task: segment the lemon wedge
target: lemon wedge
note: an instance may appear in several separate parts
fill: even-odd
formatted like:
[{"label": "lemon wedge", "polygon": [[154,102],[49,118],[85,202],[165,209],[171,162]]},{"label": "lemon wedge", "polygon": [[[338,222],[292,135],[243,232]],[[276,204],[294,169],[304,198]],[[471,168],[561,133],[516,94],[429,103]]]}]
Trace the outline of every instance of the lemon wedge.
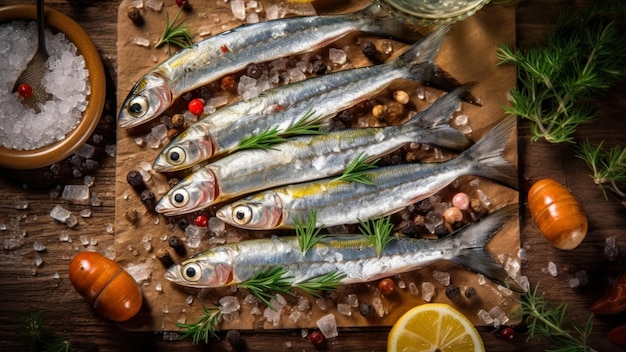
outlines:
[{"label": "lemon wedge", "polygon": [[452,352],[458,351],[463,352],[485,352],[484,345],[478,332],[469,320],[461,313],[449,305],[438,303],[430,303],[417,306],[405,313],[393,326],[388,336],[387,351],[392,352],[400,351],[407,352],[417,352],[424,351],[435,352],[439,351]]}]

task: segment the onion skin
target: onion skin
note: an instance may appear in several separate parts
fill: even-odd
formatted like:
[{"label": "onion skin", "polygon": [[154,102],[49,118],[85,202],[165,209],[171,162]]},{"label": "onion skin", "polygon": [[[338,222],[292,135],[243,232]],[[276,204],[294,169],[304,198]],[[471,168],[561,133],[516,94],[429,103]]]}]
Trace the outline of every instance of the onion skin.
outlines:
[{"label": "onion skin", "polygon": [[624,273],[616,283],[612,287],[606,296],[596,301],[590,308],[594,314],[616,314],[626,310],[626,273]]},{"label": "onion skin", "polygon": [[528,203],[532,218],[543,235],[554,247],[564,250],[570,250],[576,248],[583,240],[587,234],[588,226],[588,221],[583,209],[579,202],[569,190],[561,184],[553,179],[546,178],[535,182],[528,192]]},{"label": "onion skin", "polygon": [[130,274],[112,260],[94,252],[80,252],[72,260],[69,267],[69,278],[76,291],[101,315],[111,320],[120,322],[128,320],[137,314],[142,305],[143,299],[139,286]]}]

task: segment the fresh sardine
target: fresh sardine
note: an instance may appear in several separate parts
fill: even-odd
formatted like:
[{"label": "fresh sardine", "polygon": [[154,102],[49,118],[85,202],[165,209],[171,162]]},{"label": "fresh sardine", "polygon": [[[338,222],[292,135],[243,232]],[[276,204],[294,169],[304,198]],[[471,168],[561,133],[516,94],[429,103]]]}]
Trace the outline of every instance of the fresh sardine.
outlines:
[{"label": "fresh sardine", "polygon": [[471,144],[470,140],[457,130],[449,126],[447,122],[460,103],[460,96],[466,93],[462,87],[445,95],[402,125],[379,128],[358,128],[341,130],[322,135],[295,137],[270,149],[256,149],[240,151],[208,164],[186,177],[165,194],[156,205],[156,211],[169,216],[189,213],[226,200],[238,196],[269,188],[327,177],[341,173],[361,153],[373,159],[380,157],[404,145],[414,142],[434,145],[453,150],[463,150]]},{"label": "fresh sardine", "polygon": [[180,170],[237,148],[240,142],[244,139],[274,128],[280,133],[305,119],[308,123],[330,118],[340,111],[348,108],[378,93],[396,79],[405,78],[437,86],[449,91],[460,85],[451,78],[444,75],[432,61],[450,27],[441,26],[398,58],[388,63],[332,73],[308,79],[266,91],[260,96],[222,108],[190,126],[166,145],[153,164],[154,170],[162,172]]},{"label": "fresh sardine", "polygon": [[169,268],[165,274],[165,278],[180,285],[199,288],[228,286],[245,282],[261,271],[271,268],[279,267],[288,268],[285,277],[290,277],[294,284],[335,272],[346,275],[340,282],[346,284],[366,282],[421,268],[441,259],[451,261],[464,266],[489,278],[499,284],[517,291],[523,291],[484,247],[501,228],[518,214],[518,204],[510,204],[447,236],[437,240],[418,239],[395,236],[378,257],[373,247],[366,237],[362,235],[327,236],[323,238],[303,255],[296,237],[275,237],[266,239],[250,240],[219,246],[197,254]]},{"label": "fresh sardine", "polygon": [[238,71],[250,64],[268,61],[298,53],[313,51],[326,45],[352,32],[361,31],[398,38],[412,43],[419,39],[421,35],[399,20],[391,16],[376,5],[372,5],[362,10],[351,14],[286,18],[244,25],[208,38],[178,52],[149,72],[137,82],[129,93],[120,110],[118,122],[121,127],[126,128],[137,126],[158,116],[168,108],[177,97],[191,90],[210,83],[224,76]]},{"label": "fresh sardine", "polygon": [[307,218],[313,210],[317,215],[317,227],[329,227],[344,224],[356,223],[394,213],[409,205],[433,195],[462,175],[471,175],[483,177],[500,182],[511,187],[517,188],[517,176],[516,167],[504,158],[503,154],[508,138],[516,125],[515,116],[508,116],[471,147],[453,159],[441,163],[403,164],[378,168],[366,173],[374,184],[372,185],[329,178],[276,188],[251,195],[223,207],[217,212],[216,216],[229,224],[248,229],[294,228],[297,220]]}]

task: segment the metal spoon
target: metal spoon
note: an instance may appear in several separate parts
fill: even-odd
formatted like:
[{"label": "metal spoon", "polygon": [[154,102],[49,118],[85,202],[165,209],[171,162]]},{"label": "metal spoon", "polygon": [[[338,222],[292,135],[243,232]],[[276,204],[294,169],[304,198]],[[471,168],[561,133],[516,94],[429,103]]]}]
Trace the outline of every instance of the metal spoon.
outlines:
[{"label": "metal spoon", "polygon": [[51,98],[50,94],[46,92],[41,82],[45,71],[45,64],[49,56],[46,47],[44,35],[45,24],[44,7],[43,0],[37,0],[37,23],[38,45],[37,49],[31,60],[16,81],[13,88],[13,92],[17,91],[20,84],[25,83],[29,84],[32,88],[33,94],[30,98],[24,99],[24,103],[39,112],[38,103],[44,103]]}]

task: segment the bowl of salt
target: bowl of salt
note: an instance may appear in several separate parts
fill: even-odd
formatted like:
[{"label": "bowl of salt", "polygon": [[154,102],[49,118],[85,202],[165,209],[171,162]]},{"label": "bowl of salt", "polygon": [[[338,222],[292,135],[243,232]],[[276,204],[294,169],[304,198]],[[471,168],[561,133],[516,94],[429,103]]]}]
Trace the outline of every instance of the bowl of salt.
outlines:
[{"label": "bowl of salt", "polygon": [[49,56],[42,82],[50,98],[47,102],[39,103],[35,109],[24,102],[28,97],[28,89],[13,92],[14,83],[36,50],[37,36],[36,22],[37,16],[35,5],[16,5],[0,8],[0,35],[3,39],[0,45],[0,128],[0,166],[11,169],[35,169],[55,164],[70,156],[86,142],[98,125],[104,106],[106,91],[106,83],[104,69],[98,50],[83,28],[70,18],[60,12],[48,7],[45,8],[46,44]]}]

